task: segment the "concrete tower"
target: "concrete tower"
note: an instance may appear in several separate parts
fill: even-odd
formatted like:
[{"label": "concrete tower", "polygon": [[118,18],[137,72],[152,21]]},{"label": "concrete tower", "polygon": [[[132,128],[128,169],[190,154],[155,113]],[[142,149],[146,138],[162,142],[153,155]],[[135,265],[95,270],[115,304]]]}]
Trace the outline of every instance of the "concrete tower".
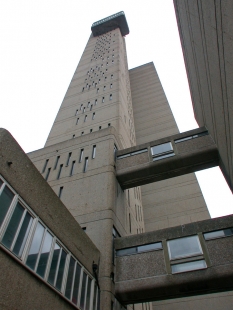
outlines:
[{"label": "concrete tower", "polygon": [[[101,295],[101,310],[117,309],[117,303],[114,290],[114,278],[115,270],[114,259],[113,238],[145,232],[142,204],[142,200],[145,204],[148,231],[204,219],[209,217],[203,197],[194,174],[148,185],[143,187],[143,200],[140,187],[133,188],[123,191],[117,181],[115,173],[115,151],[123,149],[176,133],[178,130],[153,64],[148,64],[132,70],[128,70],[126,49],[124,36],[128,34],[129,30],[124,13],[120,12],[92,24],[92,32],[52,127],[44,148],[29,154],[30,158],[71,213],[100,251],[99,280]],[[150,309],[150,303],[142,306],[137,305],[137,309]],[[131,95],[131,89],[133,93],[133,103]]]}]

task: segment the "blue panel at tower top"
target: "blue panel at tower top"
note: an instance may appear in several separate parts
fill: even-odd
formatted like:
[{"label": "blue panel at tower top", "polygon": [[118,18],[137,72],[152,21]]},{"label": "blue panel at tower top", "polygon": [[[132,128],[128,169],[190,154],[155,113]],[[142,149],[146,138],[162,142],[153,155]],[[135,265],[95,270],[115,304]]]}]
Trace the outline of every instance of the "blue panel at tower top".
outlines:
[{"label": "blue panel at tower top", "polygon": [[125,15],[123,11],[117,13],[93,23],[91,28],[93,36],[98,36],[106,33],[117,28],[121,28],[120,29],[122,36],[129,34],[129,30],[127,22]]}]

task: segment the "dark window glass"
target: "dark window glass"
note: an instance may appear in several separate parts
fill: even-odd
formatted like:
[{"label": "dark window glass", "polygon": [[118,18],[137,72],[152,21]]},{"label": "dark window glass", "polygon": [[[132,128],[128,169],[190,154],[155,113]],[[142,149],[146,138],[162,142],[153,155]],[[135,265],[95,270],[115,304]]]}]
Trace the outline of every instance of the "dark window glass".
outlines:
[{"label": "dark window glass", "polygon": [[45,162],[42,172],[43,173],[44,173],[48,163],[49,159],[48,158]]},{"label": "dark window glass", "polygon": [[45,179],[47,182],[51,169],[52,168],[48,168],[48,169]]},{"label": "dark window glass", "polygon": [[53,254],[53,256],[52,260],[49,274],[48,278],[48,282],[52,284],[53,285],[54,283],[56,271],[57,266],[59,258],[60,251],[60,247],[56,242]]},{"label": "dark window glass", "polygon": [[76,267],[75,278],[73,287],[73,291],[72,302],[77,305],[78,295],[79,288],[80,282],[81,267],[77,262]]},{"label": "dark window glass", "polygon": [[61,164],[59,170],[57,178],[58,180],[60,177],[61,173],[63,165],[64,164]]},{"label": "dark window glass", "polygon": [[61,290],[62,281],[63,277],[65,264],[67,255],[67,253],[62,249],[61,257],[58,271],[56,283],[56,288],[59,290]]},{"label": "dark window glass", "polygon": [[63,190],[63,187],[60,187],[58,197],[61,198]]},{"label": "dark window glass", "polygon": [[68,273],[66,287],[65,291],[65,295],[69,300],[71,296],[72,285],[74,272],[75,262],[75,261],[73,257],[71,257],[70,260]]},{"label": "dark window glass", "polygon": [[48,232],[46,232],[46,235],[44,240],[42,249],[39,261],[37,268],[37,274],[41,276],[42,277],[44,277],[45,272],[49,255],[51,248],[53,238],[51,234]]},{"label": "dark window glass", "polygon": [[14,239],[15,235],[22,217],[24,210],[25,210],[19,202],[18,202],[15,208],[9,223],[2,240],[2,243],[8,248],[10,248]]},{"label": "dark window glass", "polygon": [[71,151],[68,155],[66,166],[70,165],[69,164],[72,153]]},{"label": "dark window glass", "polygon": [[1,187],[3,183],[3,182],[0,178],[0,189]]},{"label": "dark window glass", "polygon": [[45,230],[43,226],[39,223],[38,222],[37,226],[33,239],[30,249],[27,259],[26,264],[28,267],[34,270],[38,255],[42,239],[44,231]]},{"label": "dark window glass", "polygon": [[54,168],[54,171],[56,169],[60,158],[60,156],[57,156]]},{"label": "dark window glass", "polygon": [[14,197],[14,195],[10,189],[6,186],[5,187],[2,193],[1,192],[0,201],[0,228],[2,224],[7,212],[9,209],[11,203]]},{"label": "dark window glass", "polygon": [[82,309],[84,309],[85,298],[86,286],[87,275],[84,271],[83,275],[82,288],[81,292],[80,307]]},{"label": "dark window glass", "polygon": [[25,216],[19,233],[13,249],[13,253],[20,257],[21,257],[26,241],[32,224],[33,220],[32,216],[27,212]]},{"label": "dark window glass", "polygon": [[87,289],[86,300],[85,306],[85,310],[89,310],[90,308],[90,301],[91,285],[91,279],[92,278],[88,277]]}]

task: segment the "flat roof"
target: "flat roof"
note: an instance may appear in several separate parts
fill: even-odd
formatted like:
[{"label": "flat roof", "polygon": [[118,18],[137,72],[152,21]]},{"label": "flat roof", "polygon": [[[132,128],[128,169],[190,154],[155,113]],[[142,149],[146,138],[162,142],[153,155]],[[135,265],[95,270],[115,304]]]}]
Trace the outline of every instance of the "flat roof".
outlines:
[{"label": "flat roof", "polygon": [[91,28],[93,36],[98,36],[108,32],[117,28],[121,28],[120,29],[122,36],[129,34],[129,30],[127,22],[125,15],[123,11],[117,13],[100,20],[93,23]]}]

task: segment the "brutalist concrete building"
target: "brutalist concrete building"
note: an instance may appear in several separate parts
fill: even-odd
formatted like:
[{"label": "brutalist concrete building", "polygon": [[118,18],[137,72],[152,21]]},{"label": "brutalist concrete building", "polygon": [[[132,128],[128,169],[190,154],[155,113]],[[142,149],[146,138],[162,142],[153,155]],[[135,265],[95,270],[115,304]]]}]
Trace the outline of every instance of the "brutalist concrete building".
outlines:
[{"label": "brutalist concrete building", "polygon": [[[13,137],[5,130],[0,131],[1,150],[0,209],[1,302],[2,309],[80,309],[84,310],[111,309],[174,309],[189,305],[213,307],[211,295],[230,303],[233,284],[232,257],[233,225],[232,216],[211,220],[194,172],[221,164],[222,158],[215,138],[204,121],[199,128],[183,133],[179,132],[154,66],[152,62],[128,71],[125,37],[130,33],[124,12],[120,12],[94,23],[91,28],[92,32],[57,115],[44,148],[25,155]],[[193,296],[202,296],[197,300]]]}]

